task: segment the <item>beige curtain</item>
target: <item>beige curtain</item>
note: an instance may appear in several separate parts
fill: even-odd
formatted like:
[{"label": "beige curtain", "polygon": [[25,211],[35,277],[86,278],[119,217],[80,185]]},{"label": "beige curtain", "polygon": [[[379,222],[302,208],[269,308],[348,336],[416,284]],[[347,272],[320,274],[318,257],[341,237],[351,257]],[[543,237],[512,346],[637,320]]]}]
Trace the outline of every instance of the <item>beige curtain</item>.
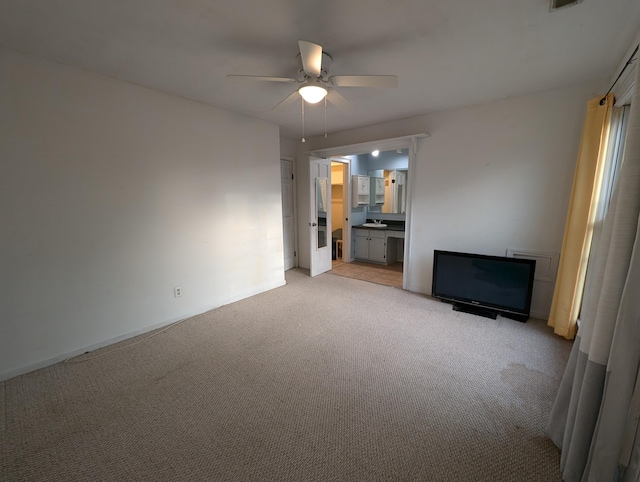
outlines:
[{"label": "beige curtain", "polygon": [[580,317],[581,323],[550,417],[546,432],[556,445],[561,448],[561,468],[563,480],[567,482],[590,482],[601,481],[634,482],[640,481],[640,219],[640,68],[636,68],[634,92],[629,115],[629,121],[624,155],[608,209],[604,217],[599,241],[591,253]]},{"label": "beige curtain", "polygon": [[614,100],[613,95],[609,94],[601,106],[601,96],[588,101],[587,109],[576,167],[555,288],[548,324],[553,327],[555,333],[568,339],[575,337],[585,277],[590,250],[594,224],[601,187]]}]

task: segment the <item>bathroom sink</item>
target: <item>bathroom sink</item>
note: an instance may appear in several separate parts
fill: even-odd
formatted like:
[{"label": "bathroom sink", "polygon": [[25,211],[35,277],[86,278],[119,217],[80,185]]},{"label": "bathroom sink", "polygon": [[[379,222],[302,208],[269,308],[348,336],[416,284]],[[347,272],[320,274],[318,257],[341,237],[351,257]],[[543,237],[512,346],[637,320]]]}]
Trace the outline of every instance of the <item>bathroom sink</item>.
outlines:
[{"label": "bathroom sink", "polygon": [[386,224],[374,223],[365,223],[361,225],[364,227],[383,228],[388,226]]}]

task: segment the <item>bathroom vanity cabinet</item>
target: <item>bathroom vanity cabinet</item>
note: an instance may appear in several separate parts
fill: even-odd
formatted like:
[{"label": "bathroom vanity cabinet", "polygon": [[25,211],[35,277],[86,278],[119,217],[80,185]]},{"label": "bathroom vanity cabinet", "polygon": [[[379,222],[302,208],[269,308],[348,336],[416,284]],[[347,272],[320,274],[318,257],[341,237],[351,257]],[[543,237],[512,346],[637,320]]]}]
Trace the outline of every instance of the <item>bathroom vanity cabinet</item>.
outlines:
[{"label": "bathroom vanity cabinet", "polygon": [[384,230],[372,229],[355,229],[354,243],[355,245],[355,251],[354,255],[356,259],[378,262],[382,263],[386,262],[386,239]]},{"label": "bathroom vanity cabinet", "polygon": [[387,243],[387,231],[379,228],[370,229],[360,228],[354,228],[354,257],[359,260],[367,261],[386,264],[393,264],[396,260],[396,242]]}]

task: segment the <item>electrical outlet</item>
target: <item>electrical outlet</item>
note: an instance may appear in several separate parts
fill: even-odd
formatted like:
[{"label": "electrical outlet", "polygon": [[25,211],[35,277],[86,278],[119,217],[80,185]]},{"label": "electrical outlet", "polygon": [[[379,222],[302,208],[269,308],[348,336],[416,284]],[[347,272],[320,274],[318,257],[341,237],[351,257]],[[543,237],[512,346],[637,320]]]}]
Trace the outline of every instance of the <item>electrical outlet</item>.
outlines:
[{"label": "electrical outlet", "polygon": [[182,296],[182,288],[180,287],[175,287],[174,290],[174,296],[177,298]]}]

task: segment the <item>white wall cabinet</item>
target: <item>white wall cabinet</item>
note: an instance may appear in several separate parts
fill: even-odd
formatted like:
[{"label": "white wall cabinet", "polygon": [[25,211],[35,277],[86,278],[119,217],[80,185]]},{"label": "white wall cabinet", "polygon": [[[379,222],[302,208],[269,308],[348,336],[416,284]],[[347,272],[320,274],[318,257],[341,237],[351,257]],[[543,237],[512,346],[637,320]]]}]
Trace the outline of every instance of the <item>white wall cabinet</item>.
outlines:
[{"label": "white wall cabinet", "polygon": [[385,178],[372,177],[370,180],[370,205],[373,206],[377,205],[381,205],[385,203]]},{"label": "white wall cabinet", "polygon": [[353,190],[353,206],[355,207],[361,205],[369,205],[370,201],[370,180],[369,176],[359,175],[352,175]]}]

